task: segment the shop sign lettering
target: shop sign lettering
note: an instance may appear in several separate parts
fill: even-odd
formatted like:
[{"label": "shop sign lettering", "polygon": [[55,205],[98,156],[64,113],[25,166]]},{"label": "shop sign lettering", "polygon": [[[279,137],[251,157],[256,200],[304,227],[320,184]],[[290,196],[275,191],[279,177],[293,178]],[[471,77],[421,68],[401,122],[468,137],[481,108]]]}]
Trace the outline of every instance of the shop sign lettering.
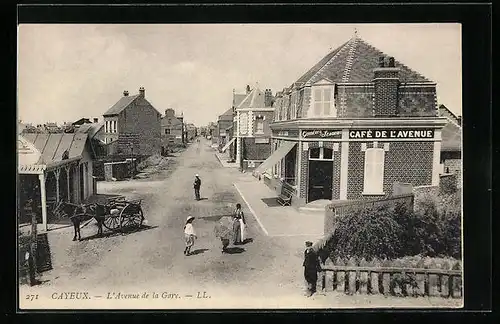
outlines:
[{"label": "shop sign lettering", "polygon": [[349,139],[382,139],[386,138],[391,139],[430,139],[434,138],[434,130],[420,129],[414,130],[410,129],[398,130],[382,130],[379,129],[375,130],[353,130],[349,131]]},{"label": "shop sign lettering", "polygon": [[298,135],[297,131],[292,131],[282,130],[280,131],[276,131],[274,132],[274,136],[281,137],[297,137]]},{"label": "shop sign lettering", "polygon": [[342,134],[342,132],[337,130],[336,131],[330,130],[305,130],[303,131],[302,132],[302,138],[341,138]]}]

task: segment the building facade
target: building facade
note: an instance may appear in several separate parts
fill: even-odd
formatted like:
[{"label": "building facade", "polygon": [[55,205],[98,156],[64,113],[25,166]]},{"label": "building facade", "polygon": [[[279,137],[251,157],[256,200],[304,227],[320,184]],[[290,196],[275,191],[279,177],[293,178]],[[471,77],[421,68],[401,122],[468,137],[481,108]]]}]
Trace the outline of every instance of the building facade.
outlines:
[{"label": "building facade", "polygon": [[236,135],[232,140],[232,142],[228,142],[222,150],[226,150],[229,146],[234,145],[230,150],[235,152],[235,160],[239,165],[241,170],[245,171],[254,169],[267,159],[271,153],[271,130],[270,125],[273,119],[274,112],[273,103],[273,96],[270,88],[263,91],[256,87],[250,90],[243,100],[234,109],[235,115],[233,119],[233,131]]},{"label": "building facade", "polygon": [[462,187],[462,144],[461,146],[462,134],[461,117],[454,114],[443,105],[439,105],[439,115],[447,119],[447,123],[442,130],[442,137],[441,156],[440,160],[441,166],[441,174],[456,174],[457,187]]},{"label": "building facade", "polygon": [[[18,191],[18,206],[24,206],[24,202],[28,199],[33,199],[35,203],[35,209],[40,216],[42,224],[47,228],[47,224],[53,221],[48,213],[60,200],[64,201],[79,204],[96,193],[96,183],[93,174],[93,165],[94,157],[88,135],[84,133],[62,134],[45,134],[24,134],[18,136],[18,178],[19,182]],[[25,218],[20,207],[20,219]]]},{"label": "building facade", "polygon": [[162,144],[163,150],[165,150],[172,146],[184,144],[184,127],[183,116],[176,116],[175,109],[170,108],[165,111],[165,115],[162,119],[161,123],[162,131],[161,129],[162,139]]},{"label": "building facade", "polygon": [[224,146],[225,146],[228,141],[228,139],[227,128],[231,126],[233,122],[234,113],[233,108],[230,108],[220,115],[218,117],[216,132],[217,142],[219,150],[220,149]]},{"label": "building facade", "polygon": [[108,147],[108,154],[112,155],[129,154],[147,156],[161,153],[161,114],[145,99],[145,90],[142,86],[137,95],[130,96],[128,91],[124,91],[123,96],[119,101],[103,114],[104,120],[104,139],[105,143]]},{"label": "building facade", "polygon": [[272,155],[256,170],[255,175],[262,176],[267,183],[274,186],[278,183],[293,192],[292,205],[300,206],[318,200],[349,200],[382,197],[391,194],[394,182],[410,183],[414,186],[439,184],[441,141],[441,130],[445,123],[444,118],[438,117],[436,90],[436,84],[385,54],[356,36],[327,55],[289,87],[278,94],[276,99],[274,121],[271,125],[272,133]]}]

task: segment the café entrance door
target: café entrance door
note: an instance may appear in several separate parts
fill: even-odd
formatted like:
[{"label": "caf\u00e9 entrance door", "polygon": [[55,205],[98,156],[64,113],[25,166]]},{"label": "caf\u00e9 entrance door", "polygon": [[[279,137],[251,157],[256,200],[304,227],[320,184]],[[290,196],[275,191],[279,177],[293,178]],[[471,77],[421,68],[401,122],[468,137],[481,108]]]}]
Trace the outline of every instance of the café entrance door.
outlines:
[{"label": "caf\u00e9 entrance door", "polygon": [[323,199],[332,200],[333,162],[333,150],[326,148],[314,148],[310,149],[308,175],[309,180],[308,191],[308,197],[307,202],[311,202],[316,200]]}]

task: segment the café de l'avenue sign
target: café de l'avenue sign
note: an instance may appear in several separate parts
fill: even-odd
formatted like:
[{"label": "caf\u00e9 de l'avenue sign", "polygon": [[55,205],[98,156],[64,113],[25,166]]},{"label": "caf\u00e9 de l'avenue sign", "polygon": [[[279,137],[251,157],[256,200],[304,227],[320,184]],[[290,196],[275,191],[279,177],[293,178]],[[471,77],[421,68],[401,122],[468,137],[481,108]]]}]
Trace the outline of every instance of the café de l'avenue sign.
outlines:
[{"label": "caf\u00e9 de l'avenue sign", "polygon": [[341,138],[342,134],[342,132],[338,130],[305,130],[301,131],[302,138],[308,138],[306,139],[313,138],[322,138],[324,139]]},{"label": "caf\u00e9 de l'avenue sign", "polygon": [[434,138],[434,130],[430,129],[375,129],[371,130],[355,130],[349,131],[349,139],[382,139],[386,138],[393,139],[430,139]]}]

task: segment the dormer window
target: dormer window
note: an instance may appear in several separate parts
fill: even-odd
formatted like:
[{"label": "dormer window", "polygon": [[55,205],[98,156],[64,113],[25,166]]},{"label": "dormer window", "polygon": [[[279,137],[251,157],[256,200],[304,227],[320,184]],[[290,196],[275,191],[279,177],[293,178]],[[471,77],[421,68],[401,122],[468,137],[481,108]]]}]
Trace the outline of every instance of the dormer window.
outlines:
[{"label": "dormer window", "polygon": [[337,113],[334,100],[335,85],[325,81],[316,84],[312,86],[312,104],[311,106],[312,110],[309,115],[312,117],[336,117]]}]

